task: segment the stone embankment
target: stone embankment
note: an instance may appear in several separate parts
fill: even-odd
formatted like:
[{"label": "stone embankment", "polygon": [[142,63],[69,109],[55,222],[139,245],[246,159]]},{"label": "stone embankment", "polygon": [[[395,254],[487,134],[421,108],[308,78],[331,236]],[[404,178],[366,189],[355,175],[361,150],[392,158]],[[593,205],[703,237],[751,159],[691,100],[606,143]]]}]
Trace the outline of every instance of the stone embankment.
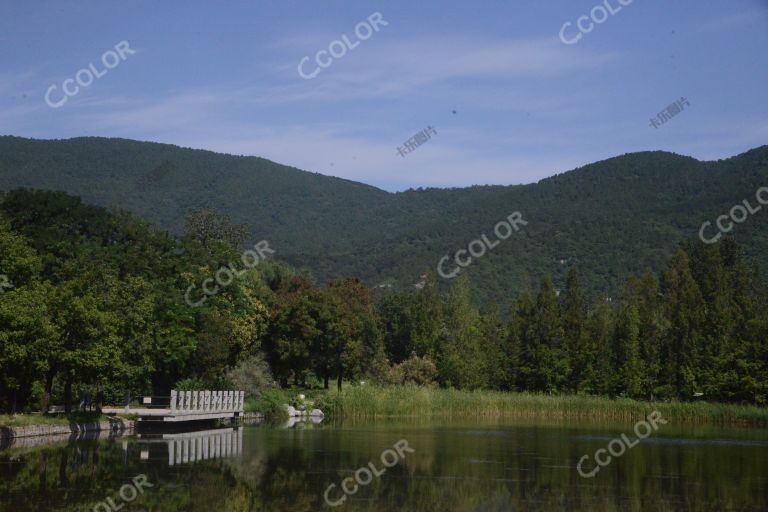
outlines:
[{"label": "stone embankment", "polygon": [[99,432],[106,431],[111,435],[120,434],[134,429],[134,421],[118,418],[113,418],[105,421],[84,423],[71,423],[68,425],[33,425],[14,427],[0,427],[0,447],[9,447],[14,444],[15,439],[20,438],[46,436],[69,435],[79,436],[91,432]]}]

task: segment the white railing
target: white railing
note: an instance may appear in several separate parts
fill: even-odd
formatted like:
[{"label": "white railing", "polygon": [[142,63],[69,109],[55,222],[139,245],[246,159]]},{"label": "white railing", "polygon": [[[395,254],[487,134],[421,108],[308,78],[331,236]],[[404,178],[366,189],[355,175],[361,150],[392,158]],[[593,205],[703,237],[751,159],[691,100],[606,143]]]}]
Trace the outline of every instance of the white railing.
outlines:
[{"label": "white railing", "polygon": [[171,414],[178,414],[195,413],[199,414],[214,413],[243,412],[244,402],[244,391],[179,391],[171,390],[170,404]]}]

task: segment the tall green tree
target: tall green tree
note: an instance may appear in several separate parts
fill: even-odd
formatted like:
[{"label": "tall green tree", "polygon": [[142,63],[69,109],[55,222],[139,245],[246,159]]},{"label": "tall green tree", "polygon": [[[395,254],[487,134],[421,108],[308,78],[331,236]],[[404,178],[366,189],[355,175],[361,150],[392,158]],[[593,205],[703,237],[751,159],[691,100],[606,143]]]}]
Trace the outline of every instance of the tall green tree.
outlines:
[{"label": "tall green tree", "polygon": [[331,375],[331,362],[319,357],[312,358],[312,350],[317,348],[323,327],[331,322],[331,312],[326,312],[323,306],[324,301],[319,291],[314,290],[309,282],[299,277],[295,278],[280,290],[273,305],[274,310],[265,348],[275,377],[284,386],[288,384],[291,377],[296,384],[305,381],[306,374],[314,364],[315,369],[324,380],[326,389]]},{"label": "tall green tree", "polygon": [[612,365],[613,355],[613,346],[611,342],[613,333],[613,317],[611,308],[603,301],[595,306],[588,316],[587,327],[590,339],[593,340],[595,356],[591,374],[585,382],[584,391],[593,394],[608,395],[611,391],[611,386],[613,381],[614,369]]},{"label": "tall green tree", "polygon": [[568,376],[567,388],[572,391],[579,392],[583,390],[591,373],[595,355],[586,328],[587,309],[576,267],[571,267],[567,275],[566,286],[562,299],[562,317],[564,344],[569,363],[570,372]]},{"label": "tall green tree", "polygon": [[[80,384],[95,385],[100,381],[106,381],[119,377],[126,371],[125,362],[120,357],[121,351],[121,340],[119,336],[119,315],[106,304],[110,298],[99,293],[104,290],[92,290],[93,280],[103,277],[87,273],[77,278],[60,283],[55,290],[52,306],[53,320],[60,337],[59,349],[49,354],[48,368],[54,371],[54,376],[61,379],[63,386],[65,412],[70,412],[73,404],[73,385]],[[46,393],[50,393],[50,383],[46,382]]]},{"label": "tall green tree", "polygon": [[639,338],[640,330],[639,313],[636,305],[631,303],[621,305],[619,310],[614,333],[615,361],[616,376],[613,390],[617,393],[632,397],[638,397],[642,391],[642,363],[640,357]]},{"label": "tall green tree", "polygon": [[485,375],[486,387],[494,389],[507,389],[507,383],[512,377],[509,372],[513,367],[507,351],[508,334],[507,328],[501,319],[496,303],[491,303],[485,307],[485,312],[480,315],[479,322],[479,339],[483,366],[480,371]]},{"label": "tall green tree", "polygon": [[662,346],[668,324],[665,319],[662,307],[659,281],[656,275],[651,272],[647,272],[636,282],[636,297],[639,319],[639,355],[642,367],[641,386],[643,396],[648,399],[654,399],[655,389],[660,381],[664,364],[662,357]]},{"label": "tall green tree", "polygon": [[423,277],[423,286],[415,293],[409,313],[410,321],[410,333],[412,348],[419,356],[427,356],[435,360],[437,356],[438,346],[444,331],[444,321],[443,317],[444,305],[438,291],[434,275],[430,272],[426,272]]},{"label": "tall green tree", "polygon": [[445,386],[470,389],[482,388],[488,386],[487,375],[483,372],[485,364],[485,356],[481,339],[482,334],[479,315],[472,305],[471,292],[468,278],[464,274],[453,281],[446,300],[444,317],[446,324],[445,334],[440,340],[437,365],[440,382]]},{"label": "tall green tree", "polygon": [[390,293],[380,298],[377,304],[377,314],[380,320],[386,354],[389,361],[396,364],[408,359],[410,354],[416,350],[411,337],[411,311],[413,300],[413,295],[405,293]]},{"label": "tall green tree", "polygon": [[531,386],[534,391],[556,392],[565,388],[569,371],[567,354],[564,346],[562,326],[556,292],[550,278],[546,276],[541,281],[536,303],[534,323],[533,372]]},{"label": "tall green tree", "polygon": [[535,335],[535,318],[536,310],[531,288],[524,288],[511,308],[506,349],[507,358],[509,362],[508,379],[506,385],[507,389],[516,390],[532,389],[535,371],[535,348],[536,344]]},{"label": "tall green tree", "polygon": [[343,378],[353,379],[370,373],[375,368],[384,364],[384,345],[377,319],[373,291],[357,279],[344,279],[330,282],[326,291],[339,304],[337,325],[339,337],[333,345],[336,368],[337,386],[340,391]]},{"label": "tall green tree", "polygon": [[33,282],[0,294],[0,370],[0,408],[4,408],[13,413],[27,408],[32,397],[33,384],[49,371],[49,354],[60,349],[59,345],[60,335],[52,321],[49,309],[50,298],[54,292],[50,284]]},{"label": "tall green tree", "polygon": [[697,374],[703,340],[705,309],[704,302],[698,285],[691,274],[688,255],[681,249],[675,253],[668,271],[664,273],[663,286],[665,314],[670,326],[666,334],[664,345],[664,357],[668,364],[665,381],[670,387],[674,395],[683,398],[689,398],[701,389]]}]

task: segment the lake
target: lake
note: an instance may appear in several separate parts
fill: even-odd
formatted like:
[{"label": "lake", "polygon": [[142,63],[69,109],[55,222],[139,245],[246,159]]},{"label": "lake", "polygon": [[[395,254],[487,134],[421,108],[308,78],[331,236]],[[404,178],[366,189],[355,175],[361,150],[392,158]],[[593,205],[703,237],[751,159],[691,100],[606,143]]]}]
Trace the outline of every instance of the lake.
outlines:
[{"label": "lake", "polygon": [[664,426],[630,449],[613,444],[610,459],[592,478],[581,477],[577,469],[578,461],[587,455],[581,472],[594,470],[594,454],[624,433],[633,442],[633,425],[503,419],[499,420],[380,421],[375,423],[299,424],[289,428],[256,426],[159,436],[146,435],[15,448],[0,451],[0,511],[136,511],[177,512],[313,511],[322,510],[353,511],[687,511],[768,510],[768,432],[760,429]]}]

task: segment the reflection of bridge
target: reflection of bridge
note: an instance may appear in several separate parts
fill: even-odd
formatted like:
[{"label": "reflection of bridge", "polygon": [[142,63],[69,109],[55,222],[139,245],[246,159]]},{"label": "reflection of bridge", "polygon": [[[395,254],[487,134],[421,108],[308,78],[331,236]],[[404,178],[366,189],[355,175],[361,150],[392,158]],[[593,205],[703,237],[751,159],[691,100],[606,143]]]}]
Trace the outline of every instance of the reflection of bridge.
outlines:
[{"label": "reflection of bridge", "polygon": [[242,417],[244,402],[244,391],[171,391],[171,392],[170,400],[165,396],[165,403],[161,406],[152,406],[152,397],[145,397],[144,402],[150,406],[139,408],[103,408],[104,413],[130,413],[138,415],[141,422],[178,422],[233,418]]},{"label": "reflection of bridge", "polygon": [[[209,430],[176,434],[165,434],[160,438],[140,438],[139,444],[142,448],[142,458],[149,458],[149,452],[153,445],[163,444],[167,445],[168,457],[168,465],[170,466],[203,460],[239,456],[242,452],[243,429],[224,428],[226,429]],[[144,447],[145,442],[148,446]]]}]

